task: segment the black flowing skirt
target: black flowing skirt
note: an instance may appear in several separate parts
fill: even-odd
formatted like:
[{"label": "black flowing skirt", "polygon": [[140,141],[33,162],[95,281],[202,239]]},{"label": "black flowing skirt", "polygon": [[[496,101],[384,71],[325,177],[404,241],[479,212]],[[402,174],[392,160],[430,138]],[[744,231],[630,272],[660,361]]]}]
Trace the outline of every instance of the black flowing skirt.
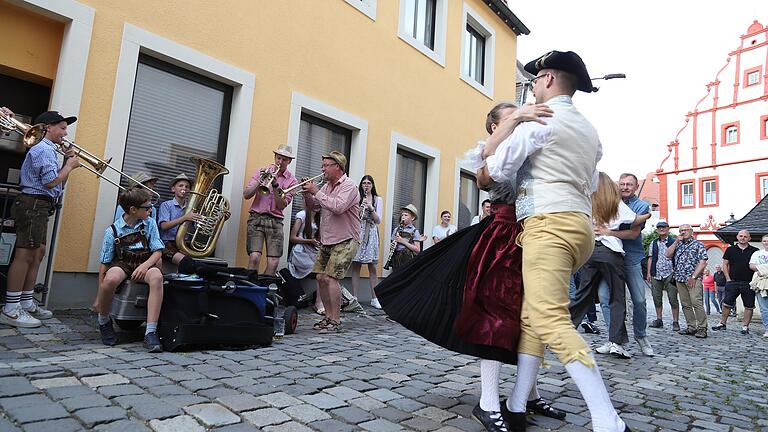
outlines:
[{"label": "black flowing skirt", "polygon": [[438,345],[452,351],[485,359],[495,360],[510,364],[516,364],[517,353],[497,347],[467,343],[455,334],[454,325],[463,304],[463,295],[467,274],[467,264],[476,243],[481,234],[491,223],[493,216],[488,216],[478,224],[462,229],[421,253],[391,274],[375,287],[376,295],[384,311],[394,320],[413,332]]}]

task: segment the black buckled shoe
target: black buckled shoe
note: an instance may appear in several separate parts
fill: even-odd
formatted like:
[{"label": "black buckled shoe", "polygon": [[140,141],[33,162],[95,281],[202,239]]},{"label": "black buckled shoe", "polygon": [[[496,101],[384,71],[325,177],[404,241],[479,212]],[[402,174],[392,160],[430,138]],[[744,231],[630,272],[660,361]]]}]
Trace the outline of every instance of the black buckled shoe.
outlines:
[{"label": "black buckled shoe", "polygon": [[560,420],[563,420],[566,416],[566,412],[557,409],[553,407],[546,401],[541,397],[535,400],[529,400],[526,407],[528,411],[533,413]]},{"label": "black buckled shoe", "polygon": [[506,401],[501,403],[501,413],[502,417],[507,425],[508,430],[511,432],[525,432],[527,427],[526,412],[512,412],[507,408]]},{"label": "black buckled shoe", "polygon": [[486,411],[481,408],[479,404],[475,406],[472,412],[473,416],[485,427],[486,431],[493,432],[507,432],[509,431],[504,421],[500,412],[490,411]]},{"label": "black buckled shoe", "polygon": [[163,351],[159,338],[156,332],[150,332],[145,335],[144,340],[144,347],[151,353],[158,353]]},{"label": "black buckled shoe", "polygon": [[101,339],[103,344],[109,346],[115,346],[118,340],[117,335],[113,327],[111,317],[108,322],[102,325],[101,323],[99,326],[99,330],[101,335]]}]

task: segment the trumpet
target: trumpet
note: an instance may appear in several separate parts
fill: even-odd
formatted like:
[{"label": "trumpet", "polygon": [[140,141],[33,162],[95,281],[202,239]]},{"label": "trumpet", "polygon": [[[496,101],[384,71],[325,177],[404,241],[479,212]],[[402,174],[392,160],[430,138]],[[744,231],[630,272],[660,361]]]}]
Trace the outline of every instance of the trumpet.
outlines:
[{"label": "trumpet", "polygon": [[[154,195],[153,201],[159,200],[160,196],[157,192],[139,182],[135,179],[109,164],[113,158],[104,160],[94,155],[67,138],[62,138],[60,143],[54,143],[58,153],[65,156],[68,151],[72,150],[76,156],[89,165],[81,165],[82,167],[124,191],[127,189],[102,174],[109,168],[119,174],[121,178],[124,177],[132,181],[134,184],[147,190]],[[11,116],[0,111],[0,130],[7,132],[15,132],[22,136],[23,143],[28,149],[41,142],[47,132],[46,125],[42,124],[31,125],[20,122]]]},{"label": "trumpet", "polygon": [[257,188],[257,192],[262,195],[267,195],[271,193],[271,186],[275,183],[277,174],[281,168],[279,164],[270,164],[265,170],[260,173],[259,181],[259,185]]},{"label": "trumpet", "polygon": [[[294,193],[300,192],[301,190],[300,188],[307,183],[314,181],[319,178],[323,177],[325,175],[321,173],[321,174],[311,178],[303,178],[301,182],[285,190],[278,188],[277,193],[279,197],[283,198],[288,195]],[[322,180],[318,185],[318,186],[322,184]]]}]

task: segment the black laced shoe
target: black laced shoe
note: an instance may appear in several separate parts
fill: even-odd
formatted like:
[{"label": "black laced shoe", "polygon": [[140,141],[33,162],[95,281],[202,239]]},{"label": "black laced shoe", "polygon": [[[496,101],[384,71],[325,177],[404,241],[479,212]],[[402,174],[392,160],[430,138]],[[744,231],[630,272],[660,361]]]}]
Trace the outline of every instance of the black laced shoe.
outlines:
[{"label": "black laced shoe", "polygon": [[101,323],[99,326],[99,330],[101,335],[101,339],[103,344],[109,346],[115,346],[118,340],[117,335],[113,327],[111,317],[108,322],[102,325]]},{"label": "black laced shoe", "polygon": [[506,401],[501,403],[501,413],[502,417],[507,425],[508,430],[511,432],[525,432],[527,427],[526,412],[512,412],[507,408]]},{"label": "black laced shoe", "polygon": [[557,409],[553,407],[546,401],[541,397],[534,400],[529,400],[527,403],[527,410],[535,414],[539,414],[548,417],[560,420],[563,420],[566,416],[566,412]]},{"label": "black laced shoe", "polygon": [[479,404],[475,406],[472,412],[473,416],[485,427],[486,431],[493,432],[507,432],[509,431],[500,412],[494,411],[486,411],[481,408]]}]

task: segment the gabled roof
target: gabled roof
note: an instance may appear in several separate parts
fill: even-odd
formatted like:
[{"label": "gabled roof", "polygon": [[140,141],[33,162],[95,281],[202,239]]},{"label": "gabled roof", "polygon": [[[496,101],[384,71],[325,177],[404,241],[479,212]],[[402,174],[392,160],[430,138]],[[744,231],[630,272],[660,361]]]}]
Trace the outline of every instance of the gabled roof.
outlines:
[{"label": "gabled roof", "polygon": [[511,29],[518,35],[526,35],[530,33],[530,31],[514,13],[510,10],[506,0],[484,0],[483,2]]},{"label": "gabled roof", "polygon": [[758,239],[768,233],[768,194],[760,200],[746,215],[736,222],[732,224],[719,229],[714,234],[723,241],[730,244],[736,241],[736,235],[741,230],[748,230],[753,240]]}]

